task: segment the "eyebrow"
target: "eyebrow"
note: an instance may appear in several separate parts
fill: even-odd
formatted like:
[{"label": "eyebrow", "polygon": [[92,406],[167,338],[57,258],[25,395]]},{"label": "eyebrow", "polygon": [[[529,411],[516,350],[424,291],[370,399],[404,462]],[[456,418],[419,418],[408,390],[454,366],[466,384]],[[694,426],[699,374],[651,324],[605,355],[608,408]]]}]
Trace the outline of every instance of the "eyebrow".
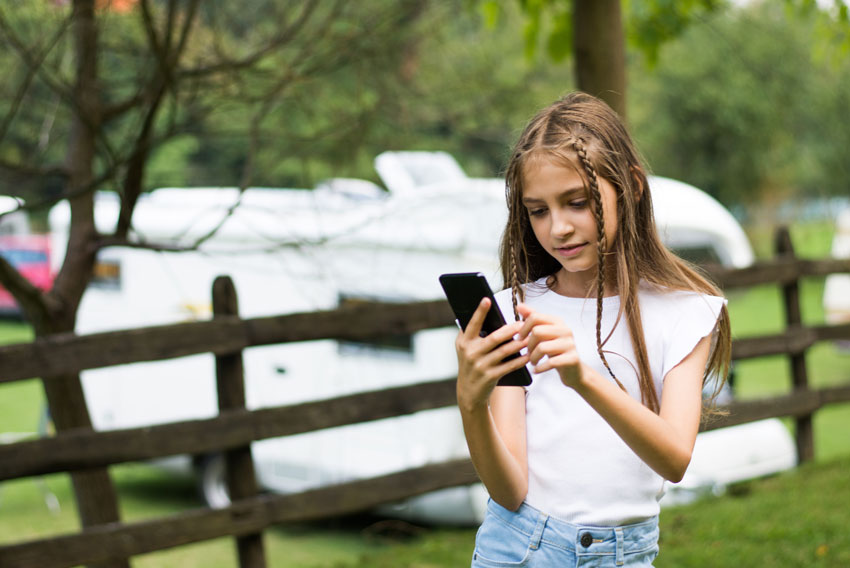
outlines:
[{"label": "eyebrow", "polygon": [[[577,185],[579,186],[568,187],[558,193],[557,197],[561,199],[568,197],[572,197],[572,194],[576,193],[580,193],[584,194],[586,190],[583,185]],[[544,200],[530,197],[523,196],[522,203],[525,205],[541,203],[544,203]]]}]

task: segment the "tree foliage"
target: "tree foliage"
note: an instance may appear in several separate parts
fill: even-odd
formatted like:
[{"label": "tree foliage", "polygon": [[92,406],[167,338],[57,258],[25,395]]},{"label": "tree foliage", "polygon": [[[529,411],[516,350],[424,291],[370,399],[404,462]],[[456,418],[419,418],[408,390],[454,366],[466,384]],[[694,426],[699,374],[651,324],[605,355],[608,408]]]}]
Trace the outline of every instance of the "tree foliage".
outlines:
[{"label": "tree foliage", "polygon": [[[693,22],[727,5],[727,0],[624,0],[625,27],[630,46],[639,50],[653,62],[657,59],[659,49],[665,43],[677,37]],[[525,52],[529,59],[542,52],[556,62],[564,61],[572,53],[574,0],[517,0],[525,17],[522,31],[525,42]],[[497,21],[504,4],[498,0],[481,0],[489,22]]]},{"label": "tree foliage", "polygon": [[688,181],[707,190],[728,204],[779,201],[798,195],[819,196],[845,193],[850,183],[850,173],[844,153],[850,135],[839,117],[847,114],[850,76],[847,60],[829,58],[831,37],[821,34],[821,11],[791,17],[781,6],[767,3],[735,11],[719,14],[692,28],[679,40],[663,48],[655,71],[638,73],[633,85],[637,100],[633,126],[655,171]]}]

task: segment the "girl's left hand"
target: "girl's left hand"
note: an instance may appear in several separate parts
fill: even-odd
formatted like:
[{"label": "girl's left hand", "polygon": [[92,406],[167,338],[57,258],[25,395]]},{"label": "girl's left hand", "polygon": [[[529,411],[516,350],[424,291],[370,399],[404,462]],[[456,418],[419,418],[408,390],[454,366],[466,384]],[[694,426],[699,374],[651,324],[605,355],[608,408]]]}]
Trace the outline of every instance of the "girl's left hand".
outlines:
[{"label": "girl's left hand", "polygon": [[536,312],[524,304],[518,304],[517,309],[525,322],[518,335],[520,339],[528,338],[528,353],[530,361],[534,366],[534,373],[540,373],[552,369],[557,369],[563,384],[569,387],[574,388],[579,385],[583,377],[582,364],[577,351],[572,331],[557,317]]}]

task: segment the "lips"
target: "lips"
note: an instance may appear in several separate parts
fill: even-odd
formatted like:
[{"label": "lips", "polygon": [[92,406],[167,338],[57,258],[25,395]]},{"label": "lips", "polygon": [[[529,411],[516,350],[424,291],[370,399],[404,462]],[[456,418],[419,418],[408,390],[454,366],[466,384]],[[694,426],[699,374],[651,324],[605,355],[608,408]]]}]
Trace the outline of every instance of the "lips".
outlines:
[{"label": "lips", "polygon": [[562,247],[557,247],[557,251],[560,256],[567,257],[571,257],[576,255],[580,253],[589,243],[585,242],[583,243],[567,245]]}]

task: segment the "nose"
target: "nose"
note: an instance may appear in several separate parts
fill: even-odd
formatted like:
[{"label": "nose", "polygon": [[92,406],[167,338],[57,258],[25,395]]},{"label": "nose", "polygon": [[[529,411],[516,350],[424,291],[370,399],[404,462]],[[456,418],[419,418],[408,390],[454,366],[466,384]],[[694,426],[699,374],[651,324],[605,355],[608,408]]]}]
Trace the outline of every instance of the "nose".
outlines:
[{"label": "nose", "polygon": [[562,211],[557,211],[552,214],[552,224],[550,229],[552,237],[558,239],[563,239],[571,235],[574,230],[574,224],[568,212]]}]

